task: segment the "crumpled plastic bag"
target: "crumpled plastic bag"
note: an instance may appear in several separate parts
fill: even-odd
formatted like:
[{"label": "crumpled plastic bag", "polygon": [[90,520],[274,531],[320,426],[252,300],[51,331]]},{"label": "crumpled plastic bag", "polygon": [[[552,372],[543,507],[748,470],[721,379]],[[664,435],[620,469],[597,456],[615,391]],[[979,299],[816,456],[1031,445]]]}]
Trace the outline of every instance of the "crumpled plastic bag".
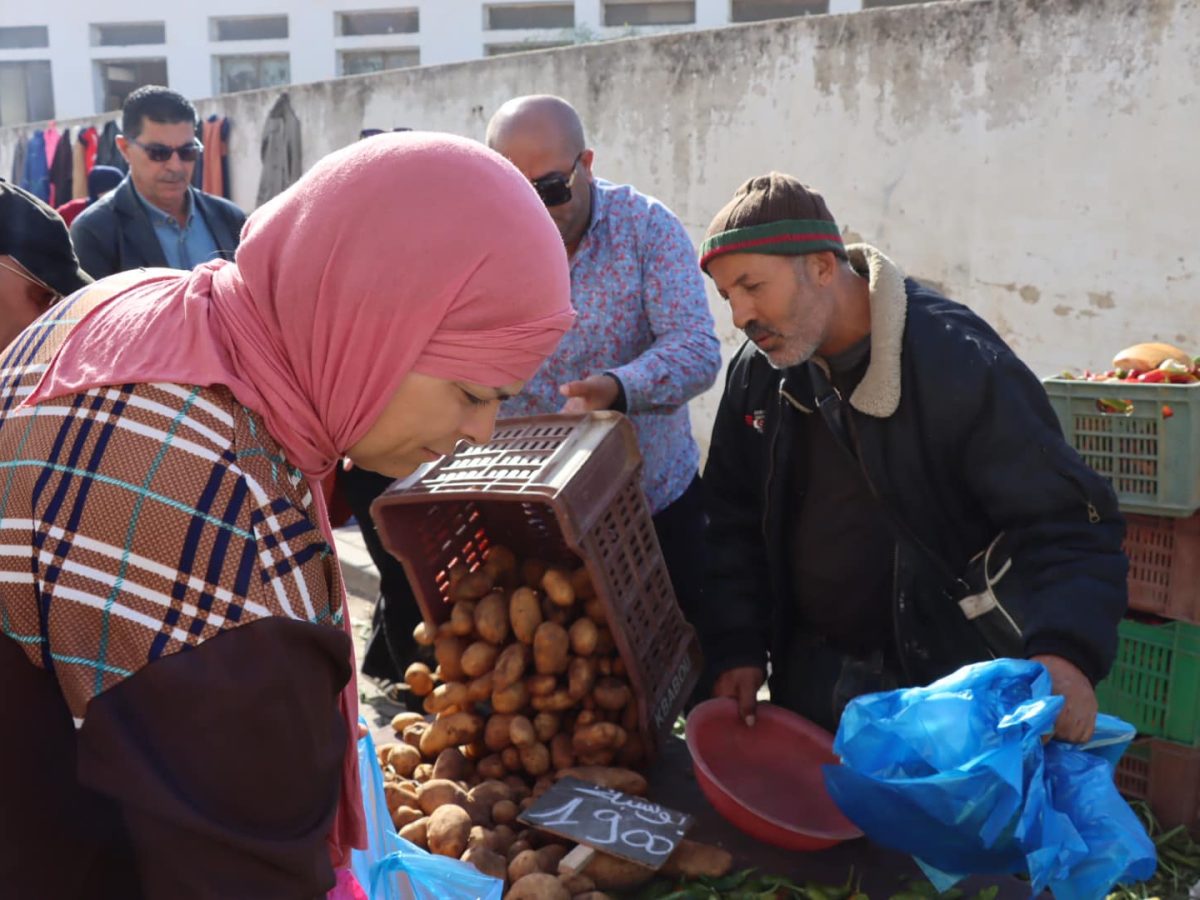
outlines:
[{"label": "crumpled plastic bag", "polygon": [[367,850],[353,850],[350,869],[369,900],[502,900],[503,881],[485,875],[467,863],[430,853],[397,835],[387,808],[382,775],[370,733],[358,740],[358,758],[369,844]]},{"label": "crumpled plastic bag", "polygon": [[843,765],[824,767],[826,787],[843,813],[877,843],[912,854],[935,887],[944,891],[966,875],[1027,873],[1034,895],[1048,887],[1059,900],[1087,900],[1104,897],[1114,884],[1148,879],[1156,869],[1155,846],[1113,783],[1113,769],[1136,732],[1132,726],[1112,716],[1099,715],[1093,740],[1083,746],[1042,739],[1051,733],[1064,699],[1051,694],[1051,677],[1039,662],[1001,659],[967,666],[931,685],[861,696],[846,706],[833,747]]}]

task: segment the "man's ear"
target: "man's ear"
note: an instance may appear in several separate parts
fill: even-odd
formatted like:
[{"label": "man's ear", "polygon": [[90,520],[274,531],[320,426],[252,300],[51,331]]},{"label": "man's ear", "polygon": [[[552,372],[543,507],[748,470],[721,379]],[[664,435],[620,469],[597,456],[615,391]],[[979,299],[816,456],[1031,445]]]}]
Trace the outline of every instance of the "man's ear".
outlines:
[{"label": "man's ear", "polygon": [[116,145],[123,158],[125,158],[128,163],[129,155],[129,150],[128,152],[129,143],[128,139],[122,134],[118,134],[115,139]]},{"label": "man's ear", "polygon": [[807,254],[804,259],[807,275],[810,282],[822,287],[828,287],[835,278],[839,262],[838,257],[831,251],[821,251],[815,253]]},{"label": "man's ear", "polygon": [[594,150],[589,148],[584,150],[580,156],[580,163],[590,180],[593,174],[592,169],[594,158]]}]

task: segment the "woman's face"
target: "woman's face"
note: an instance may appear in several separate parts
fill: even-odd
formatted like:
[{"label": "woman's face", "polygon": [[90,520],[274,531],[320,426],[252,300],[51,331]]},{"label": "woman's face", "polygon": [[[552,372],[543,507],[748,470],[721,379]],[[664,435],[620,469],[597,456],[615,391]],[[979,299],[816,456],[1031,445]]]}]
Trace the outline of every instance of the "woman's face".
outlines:
[{"label": "woman's face", "polygon": [[515,395],[524,387],[521,381],[496,389],[465,381],[453,381],[410,372],[403,380],[377,420],[363,437],[344,453],[354,465],[393,478],[407,477],[420,466],[451,453],[460,441],[467,440],[478,444],[490,441],[500,402]]}]

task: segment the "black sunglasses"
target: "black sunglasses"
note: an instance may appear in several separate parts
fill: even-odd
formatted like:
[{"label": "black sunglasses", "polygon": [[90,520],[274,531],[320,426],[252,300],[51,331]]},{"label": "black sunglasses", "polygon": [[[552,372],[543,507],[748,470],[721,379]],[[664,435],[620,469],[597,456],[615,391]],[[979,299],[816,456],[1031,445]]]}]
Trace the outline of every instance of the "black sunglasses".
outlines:
[{"label": "black sunglasses", "polygon": [[168,161],[173,154],[177,154],[182,162],[192,162],[196,160],[203,149],[203,144],[197,140],[177,147],[173,147],[159,143],[144,144],[135,139],[128,139],[129,142],[143,149],[150,160],[160,163]]},{"label": "black sunglasses", "polygon": [[581,151],[572,164],[569,173],[552,172],[533,180],[532,184],[546,207],[553,207],[562,205],[570,201],[572,197],[572,187],[582,155],[585,151]]}]

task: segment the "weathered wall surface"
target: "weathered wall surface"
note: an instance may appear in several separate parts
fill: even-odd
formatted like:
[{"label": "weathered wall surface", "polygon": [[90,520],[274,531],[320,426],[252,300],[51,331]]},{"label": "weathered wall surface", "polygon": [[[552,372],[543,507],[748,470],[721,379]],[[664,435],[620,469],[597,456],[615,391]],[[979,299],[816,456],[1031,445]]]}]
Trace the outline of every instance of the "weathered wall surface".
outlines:
[{"label": "weathered wall surface", "polygon": [[[977,0],[767,23],[360,77],[289,88],[303,127],[306,164],[354,140],[362,127],[412,126],[482,137],[488,116],[503,100],[520,93],[554,91],[574,103],[585,120],[603,177],[630,182],[674,207],[697,240],[709,219],[744,178],[772,168],[796,174],[822,190],[848,236],[879,245],[910,273],[934,283],[990,320],[1038,373],[1071,364],[1101,366],[1128,342],[1168,339],[1200,353],[1200,266],[1195,211],[1200,203],[1200,3],[1185,0]],[[249,207],[257,191],[259,128],[278,91],[264,91],[204,100],[200,110],[234,117],[232,160],[235,199]],[[696,432],[705,445],[717,397],[715,390],[695,404]],[[715,293],[713,307],[727,354],[741,342]],[[0,132],[0,172],[6,171],[15,129]]]}]

